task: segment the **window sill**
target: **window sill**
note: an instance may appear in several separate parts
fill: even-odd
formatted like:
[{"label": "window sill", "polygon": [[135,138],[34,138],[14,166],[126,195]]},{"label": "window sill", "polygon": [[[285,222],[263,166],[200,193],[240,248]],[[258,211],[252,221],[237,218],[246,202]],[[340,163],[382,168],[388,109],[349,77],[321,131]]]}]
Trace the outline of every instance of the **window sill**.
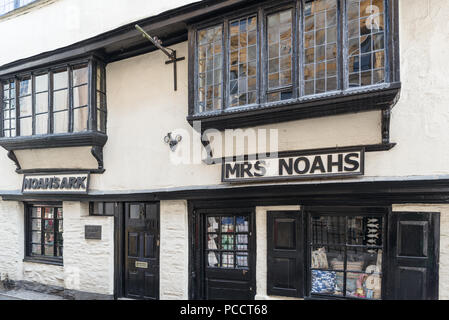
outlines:
[{"label": "window sill", "polygon": [[19,137],[9,138],[0,138],[0,146],[4,148],[8,151],[34,149],[69,147],[90,146],[98,146],[103,147],[106,143],[108,138],[106,134],[98,132],[89,132],[61,134],[38,136]]},{"label": "window sill", "polygon": [[200,121],[202,130],[212,129],[223,130],[240,128],[285,122],[304,119],[375,110],[387,110],[392,108],[396,103],[400,95],[401,83],[391,83],[378,86],[373,86],[364,88],[352,89],[344,92],[340,91],[325,94],[282,101],[275,103],[268,103],[261,105],[256,105],[243,108],[233,109],[228,109],[207,114],[189,115],[186,120],[193,126],[194,121]]},{"label": "window sill", "polygon": [[[103,160],[103,148],[108,139],[106,134],[98,132],[89,131],[88,132],[61,134],[23,137],[5,138],[0,138],[0,147],[2,147],[8,151],[8,156],[15,164],[17,168],[16,172],[20,174],[25,173],[34,173],[35,169],[30,172],[23,170],[19,161],[14,152],[18,150],[50,149],[55,148],[80,147],[92,147],[91,152],[98,163],[98,169],[88,171],[95,173],[104,173]],[[68,168],[61,171],[70,171]],[[44,172],[46,170],[37,170],[40,172]],[[49,171],[53,172],[56,170],[51,170]]]},{"label": "window sill", "polygon": [[40,264],[44,264],[58,266],[63,266],[63,259],[61,258],[53,258],[35,257],[25,257],[23,260],[23,262]]}]

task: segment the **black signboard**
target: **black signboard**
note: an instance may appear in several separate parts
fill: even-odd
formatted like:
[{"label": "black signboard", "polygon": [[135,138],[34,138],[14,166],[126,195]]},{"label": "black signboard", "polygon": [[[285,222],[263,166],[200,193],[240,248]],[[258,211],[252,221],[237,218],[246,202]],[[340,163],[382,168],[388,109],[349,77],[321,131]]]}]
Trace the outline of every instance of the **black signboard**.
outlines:
[{"label": "black signboard", "polygon": [[92,240],[101,240],[102,238],[102,227],[100,226],[90,226],[86,225],[85,228],[85,239]]}]

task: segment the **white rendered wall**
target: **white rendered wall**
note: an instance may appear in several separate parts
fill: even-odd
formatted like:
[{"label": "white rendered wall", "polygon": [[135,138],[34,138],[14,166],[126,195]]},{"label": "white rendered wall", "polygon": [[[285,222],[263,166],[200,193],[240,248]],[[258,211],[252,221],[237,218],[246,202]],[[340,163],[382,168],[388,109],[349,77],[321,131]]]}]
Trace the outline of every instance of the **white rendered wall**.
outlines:
[{"label": "white rendered wall", "polygon": [[160,208],[160,236],[161,240],[160,245],[160,300],[188,300],[188,281],[189,277],[188,266],[189,259],[188,216],[188,212],[187,201],[161,201]]}]

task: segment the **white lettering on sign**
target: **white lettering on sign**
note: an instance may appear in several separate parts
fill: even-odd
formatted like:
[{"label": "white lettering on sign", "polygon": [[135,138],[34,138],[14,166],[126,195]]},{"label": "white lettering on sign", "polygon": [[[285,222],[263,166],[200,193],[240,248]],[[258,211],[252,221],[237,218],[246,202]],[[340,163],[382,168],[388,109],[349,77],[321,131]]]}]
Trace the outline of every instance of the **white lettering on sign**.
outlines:
[{"label": "white lettering on sign", "polygon": [[32,193],[34,194],[39,193],[51,194],[58,193],[87,193],[88,189],[89,181],[89,173],[78,173],[76,174],[67,174],[45,175],[25,175],[23,182],[22,193]]},{"label": "white lettering on sign", "polygon": [[307,154],[295,156],[272,158],[267,158],[238,161],[224,161],[222,170],[223,178],[223,182],[238,182],[264,180],[303,179],[313,179],[327,177],[349,176],[364,175],[364,149],[351,150],[353,151],[334,152],[319,154]]}]

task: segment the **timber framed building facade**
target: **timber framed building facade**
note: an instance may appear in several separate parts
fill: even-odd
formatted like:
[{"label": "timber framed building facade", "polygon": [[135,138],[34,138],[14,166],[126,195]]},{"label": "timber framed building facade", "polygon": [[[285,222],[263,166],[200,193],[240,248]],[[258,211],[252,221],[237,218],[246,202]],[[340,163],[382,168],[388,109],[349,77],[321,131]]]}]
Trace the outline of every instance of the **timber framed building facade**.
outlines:
[{"label": "timber framed building facade", "polygon": [[[72,299],[286,299],[433,300],[449,298],[449,155],[447,151],[447,61],[442,48],[447,44],[447,32],[438,27],[448,19],[449,7],[444,0],[263,0],[207,0],[196,2],[177,0],[165,4],[136,0],[131,8],[122,1],[53,0],[25,1],[0,1],[0,30],[6,46],[0,47],[0,197],[0,281],[33,290],[56,293]],[[141,30],[160,39],[165,52],[143,37]],[[36,25],[31,33],[24,29],[26,25]]]}]

